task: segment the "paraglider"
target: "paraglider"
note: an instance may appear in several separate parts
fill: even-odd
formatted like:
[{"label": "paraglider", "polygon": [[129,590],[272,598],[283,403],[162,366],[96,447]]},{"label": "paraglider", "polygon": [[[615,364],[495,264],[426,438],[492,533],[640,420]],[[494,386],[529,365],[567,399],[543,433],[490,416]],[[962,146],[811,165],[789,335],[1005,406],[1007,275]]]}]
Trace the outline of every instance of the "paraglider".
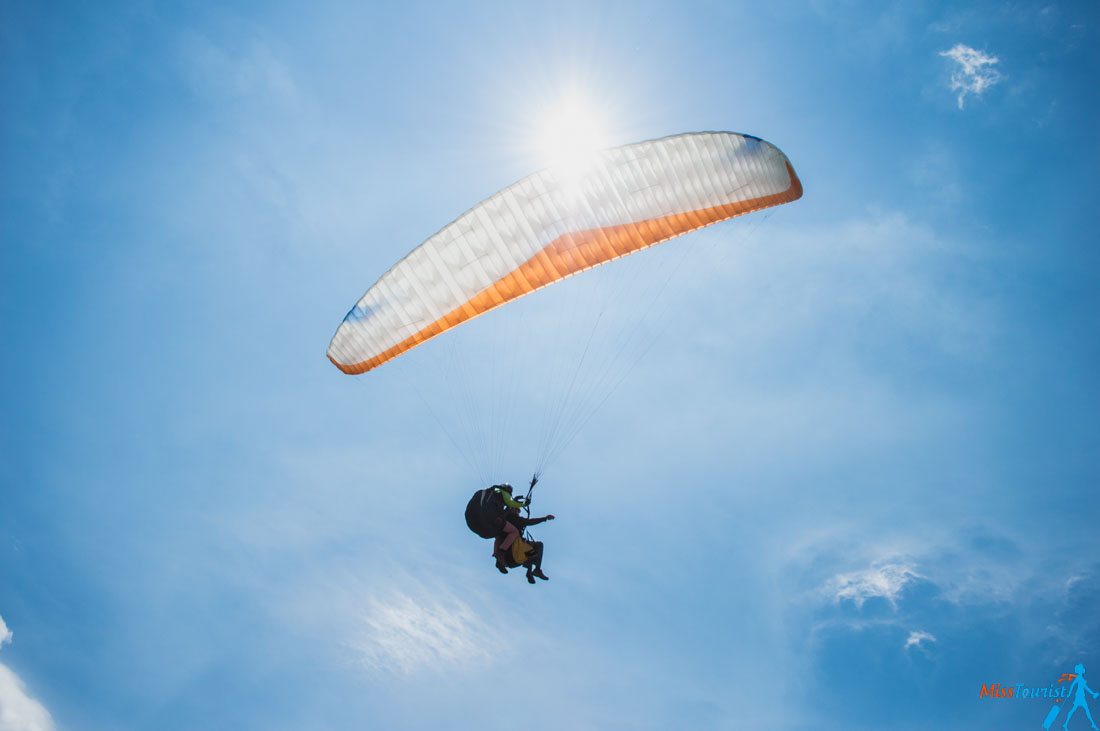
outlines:
[{"label": "paraglider", "polygon": [[602,151],[584,169],[544,170],[521,180],[481,202],[418,246],[383,275],[348,312],[332,339],[327,355],[335,366],[347,374],[362,374],[473,318],[562,279],[704,226],[799,199],[803,186],[785,155],[773,145],[753,136],[720,131],[677,135]]},{"label": "paraglider", "polygon": [[[788,158],[775,146],[751,135],[726,132],[698,132],[671,136],[603,150],[583,163],[548,168],[522,179],[481,202],[421,243],[378,279],[347,313],[328,346],[327,357],[345,374],[360,374],[373,370],[453,328],[554,283],[702,227],[800,199],[803,187]],[[527,527],[554,517],[529,518],[530,490],[526,500],[512,498],[510,486],[496,485],[476,492],[466,507],[466,521],[473,533],[494,541],[493,556],[500,571],[519,565],[527,567],[529,583],[546,576],[541,572],[542,544],[524,535]],[[552,428],[539,456],[540,471],[548,454],[565,447],[585,419],[549,419]],[[571,383],[558,405],[562,408],[573,392]]]}]

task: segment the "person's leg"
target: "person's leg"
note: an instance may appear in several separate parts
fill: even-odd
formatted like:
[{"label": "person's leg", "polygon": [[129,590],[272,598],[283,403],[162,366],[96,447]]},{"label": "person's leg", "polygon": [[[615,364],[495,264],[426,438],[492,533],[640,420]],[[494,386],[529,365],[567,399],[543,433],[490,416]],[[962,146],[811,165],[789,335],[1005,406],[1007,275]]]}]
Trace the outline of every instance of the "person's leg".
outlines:
[{"label": "person's leg", "polygon": [[496,567],[502,573],[507,573],[507,554],[508,550],[517,538],[519,534],[517,528],[509,522],[504,522],[503,527],[503,533],[498,536],[494,544],[494,550],[493,555],[496,561]]},{"label": "person's leg", "polygon": [[504,526],[505,536],[500,546],[502,552],[510,549],[512,545],[519,536],[519,532],[517,528],[509,522],[505,521]]},{"label": "person's leg", "polygon": [[527,559],[524,564],[527,570],[526,576],[528,583],[532,584],[536,583],[535,581],[536,571],[541,573],[542,546],[542,542],[536,541],[530,544],[530,548],[527,554]]},{"label": "person's leg", "polygon": [[549,577],[543,572],[541,567],[544,554],[544,544],[541,542],[535,542],[536,549],[532,557],[532,562],[534,570],[530,572],[536,577],[543,580],[549,580]]}]

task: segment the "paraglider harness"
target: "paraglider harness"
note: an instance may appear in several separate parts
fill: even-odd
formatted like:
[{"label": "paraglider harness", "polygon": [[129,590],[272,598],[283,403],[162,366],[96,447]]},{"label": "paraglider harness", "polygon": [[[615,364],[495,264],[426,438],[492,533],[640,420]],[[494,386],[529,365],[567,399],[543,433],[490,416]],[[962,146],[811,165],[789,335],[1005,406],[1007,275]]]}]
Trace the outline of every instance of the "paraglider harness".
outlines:
[{"label": "paraglider harness", "polygon": [[[511,485],[501,484],[476,491],[467,504],[465,515],[467,524],[471,531],[483,538],[495,539],[500,530],[501,521],[503,521],[507,508],[501,492],[511,493]],[[526,516],[530,518],[530,508],[532,492],[538,482],[539,472],[532,476],[526,495],[521,498],[521,504]],[[529,531],[524,530],[524,539],[531,542]]]}]

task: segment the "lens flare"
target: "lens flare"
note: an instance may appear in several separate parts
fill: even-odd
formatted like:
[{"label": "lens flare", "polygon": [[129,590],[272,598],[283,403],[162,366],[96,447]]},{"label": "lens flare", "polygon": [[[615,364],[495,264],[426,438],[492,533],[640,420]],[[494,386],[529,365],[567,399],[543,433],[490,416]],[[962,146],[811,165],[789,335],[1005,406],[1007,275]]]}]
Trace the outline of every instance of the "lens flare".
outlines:
[{"label": "lens flare", "polygon": [[567,179],[576,179],[586,171],[599,151],[610,146],[602,119],[588,106],[577,98],[567,98],[550,111],[542,121],[538,141],[538,148],[543,164]]}]

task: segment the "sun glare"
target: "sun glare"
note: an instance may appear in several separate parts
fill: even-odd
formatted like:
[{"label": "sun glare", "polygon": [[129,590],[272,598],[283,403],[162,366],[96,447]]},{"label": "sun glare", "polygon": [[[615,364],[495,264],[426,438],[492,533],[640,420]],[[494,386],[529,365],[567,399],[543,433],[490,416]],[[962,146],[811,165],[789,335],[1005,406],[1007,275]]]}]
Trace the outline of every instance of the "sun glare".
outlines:
[{"label": "sun glare", "polygon": [[609,142],[601,120],[593,110],[577,99],[566,99],[551,110],[542,121],[538,141],[538,148],[543,164],[569,177],[574,177],[582,173],[591,163],[597,152],[607,147]]}]

